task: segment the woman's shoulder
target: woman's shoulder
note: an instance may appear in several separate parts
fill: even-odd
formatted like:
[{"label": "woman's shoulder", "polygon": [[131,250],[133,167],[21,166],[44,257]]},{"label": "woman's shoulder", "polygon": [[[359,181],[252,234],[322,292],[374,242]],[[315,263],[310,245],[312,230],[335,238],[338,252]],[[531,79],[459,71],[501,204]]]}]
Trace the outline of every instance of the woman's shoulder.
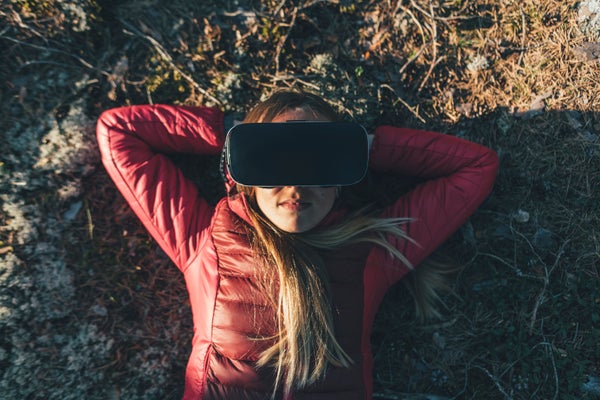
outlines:
[{"label": "woman's shoulder", "polygon": [[244,205],[240,195],[225,196],[217,203],[211,224],[212,231],[215,233],[222,232],[229,232],[239,234],[246,234],[249,226],[249,220],[245,211],[245,205]]}]

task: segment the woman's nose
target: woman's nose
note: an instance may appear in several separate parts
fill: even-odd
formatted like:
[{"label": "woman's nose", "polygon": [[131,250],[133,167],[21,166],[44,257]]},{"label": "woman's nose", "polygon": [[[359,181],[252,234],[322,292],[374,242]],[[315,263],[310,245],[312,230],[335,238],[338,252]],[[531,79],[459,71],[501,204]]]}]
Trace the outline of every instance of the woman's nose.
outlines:
[{"label": "woman's nose", "polygon": [[284,188],[288,194],[292,196],[292,198],[295,198],[300,197],[301,194],[304,190],[304,188],[300,186],[285,186]]}]

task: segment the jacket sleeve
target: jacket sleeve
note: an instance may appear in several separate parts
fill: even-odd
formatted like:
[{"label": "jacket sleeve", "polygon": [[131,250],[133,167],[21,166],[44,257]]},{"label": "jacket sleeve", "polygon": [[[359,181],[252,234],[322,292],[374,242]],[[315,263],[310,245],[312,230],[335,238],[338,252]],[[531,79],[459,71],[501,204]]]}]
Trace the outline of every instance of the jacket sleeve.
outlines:
[{"label": "jacket sleeve", "polygon": [[[374,171],[421,178],[425,180],[384,210],[384,217],[404,217],[412,219],[404,227],[407,234],[414,242],[393,238],[389,238],[414,267],[427,257],[467,220],[490,193],[497,174],[498,160],[495,152],[483,146],[453,136],[431,132],[382,126],[376,129],[371,151],[370,168]],[[386,265],[395,264],[393,268],[386,268],[386,286],[390,286],[408,272],[408,268],[397,261],[392,261],[387,253],[380,255]]]},{"label": "jacket sleeve", "polygon": [[202,245],[203,233],[210,223],[213,209],[200,195],[195,184],[188,180],[166,155],[170,153],[189,153],[201,155],[217,155],[222,148],[224,139],[223,115],[221,111],[212,108],[157,105],[143,105],[112,109],[104,112],[100,117],[97,126],[97,135],[102,161],[108,173],[133,210],[156,241],[181,270],[185,269],[190,259]]}]

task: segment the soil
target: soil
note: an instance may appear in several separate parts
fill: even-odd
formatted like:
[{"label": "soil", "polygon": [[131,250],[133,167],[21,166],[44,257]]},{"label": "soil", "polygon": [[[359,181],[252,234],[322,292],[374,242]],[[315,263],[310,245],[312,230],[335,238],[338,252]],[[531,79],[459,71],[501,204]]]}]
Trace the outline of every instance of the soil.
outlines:
[{"label": "soil", "polygon": [[[375,355],[375,397],[385,399],[539,399],[591,399],[600,397],[600,233],[600,92],[600,3],[596,0],[569,2],[546,0],[511,2],[499,0],[282,1],[262,0],[185,1],[9,0],[0,4],[0,139],[4,146],[0,160],[0,392],[9,399],[180,399],[192,332],[190,312],[183,278],[144,230],[100,166],[94,135],[96,117],[105,109],[133,104],[160,103],[215,105],[226,111],[228,125],[241,118],[251,104],[278,87],[294,87],[319,93],[349,118],[371,129],[386,124],[441,131],[487,145],[499,152],[501,167],[493,195],[444,247],[463,267],[450,294],[445,295],[442,319],[422,322],[416,319],[410,296],[400,286],[389,293],[377,317],[372,341]],[[213,203],[223,194],[215,160],[178,157],[178,161]]]}]

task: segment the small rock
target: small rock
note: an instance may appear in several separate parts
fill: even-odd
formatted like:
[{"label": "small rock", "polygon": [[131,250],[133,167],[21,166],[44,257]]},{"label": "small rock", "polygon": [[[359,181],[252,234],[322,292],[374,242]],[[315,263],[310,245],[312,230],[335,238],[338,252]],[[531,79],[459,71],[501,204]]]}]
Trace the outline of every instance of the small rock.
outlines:
[{"label": "small rock", "polygon": [[582,386],[582,391],[585,392],[590,393],[594,395],[600,395],[600,377],[591,376],[587,376],[588,380]]},{"label": "small rock", "polygon": [[63,218],[67,221],[71,221],[74,220],[77,215],[82,207],[82,201],[78,201],[74,203],[73,203],[66,212],[62,214]]},{"label": "small rock", "polygon": [[467,65],[467,69],[471,72],[475,72],[486,69],[490,67],[490,63],[486,57],[478,54],[471,58],[468,64]]},{"label": "small rock", "polygon": [[443,349],[444,349],[446,344],[445,339],[439,332],[435,332],[432,338],[434,343],[438,348]]},{"label": "small rock", "polygon": [[504,134],[505,134],[510,131],[513,125],[513,120],[507,115],[502,115],[496,122],[499,130]]},{"label": "small rock", "polygon": [[525,223],[529,221],[530,217],[529,213],[526,211],[520,209],[513,213],[512,216],[513,220],[518,223]]},{"label": "small rock", "polygon": [[96,304],[90,308],[90,310],[94,315],[104,317],[108,315],[108,310],[104,307],[100,305]]},{"label": "small rock", "polygon": [[577,58],[582,61],[600,61],[600,42],[590,42],[584,43],[582,45],[575,48],[572,50]]},{"label": "small rock", "polygon": [[583,125],[581,121],[581,113],[577,111],[573,110],[568,110],[565,114],[569,123],[571,127],[577,130],[578,130],[583,127]]},{"label": "small rock", "polygon": [[468,221],[463,225],[461,229],[463,237],[464,242],[472,246],[476,246],[477,242],[475,236],[473,225]]},{"label": "small rock", "polygon": [[10,106],[10,112],[11,116],[16,117],[18,117],[22,115],[23,113],[23,108],[21,105],[17,104]]},{"label": "small rock", "polygon": [[577,21],[582,32],[590,38],[595,40],[600,39],[600,0],[584,0],[579,3]]},{"label": "small rock", "polygon": [[545,102],[546,99],[552,96],[552,92],[548,90],[548,92],[542,94],[535,97],[533,101],[531,102],[530,107],[530,111],[535,112],[539,112],[544,111],[546,105]]},{"label": "small rock", "polygon": [[514,235],[512,231],[508,226],[504,225],[499,225],[495,230],[493,234],[497,237],[510,240],[514,239]]},{"label": "small rock", "polygon": [[514,112],[514,116],[526,120],[530,119],[536,116],[541,114],[545,111],[546,107],[546,99],[552,96],[553,92],[549,91],[537,96],[533,99],[528,107],[521,107],[517,108]]},{"label": "small rock", "polygon": [[552,232],[548,230],[543,228],[539,228],[534,234],[532,243],[537,249],[546,251],[550,249],[554,245],[554,241]]},{"label": "small rock", "polygon": [[467,116],[467,117],[471,115],[473,111],[473,104],[471,103],[460,103],[455,106],[455,110],[463,115]]},{"label": "small rock", "polygon": [[586,131],[579,135],[587,142],[594,143],[595,143],[599,140],[599,136],[588,131]]}]

